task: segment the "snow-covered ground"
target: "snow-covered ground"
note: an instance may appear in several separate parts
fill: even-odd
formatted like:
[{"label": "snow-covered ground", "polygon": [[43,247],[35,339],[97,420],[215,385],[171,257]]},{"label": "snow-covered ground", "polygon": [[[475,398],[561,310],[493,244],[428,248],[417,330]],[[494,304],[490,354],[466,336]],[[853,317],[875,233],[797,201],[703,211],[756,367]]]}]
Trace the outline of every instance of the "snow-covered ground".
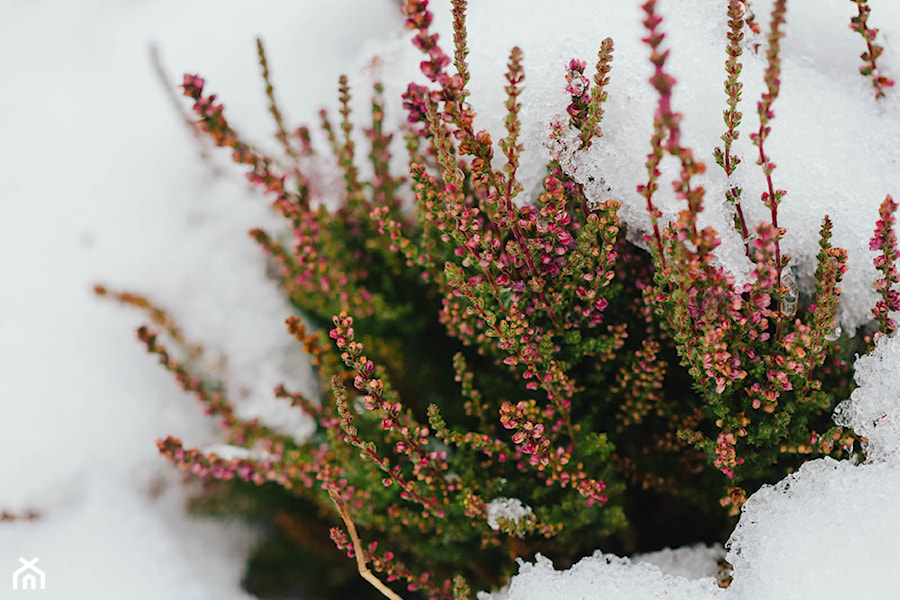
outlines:
[{"label": "snow-covered ground", "polygon": [[[171,311],[191,337],[229,358],[225,370],[244,407],[297,432],[304,426],[270,399],[270,389],[282,379],[301,387],[309,374],[281,325],[288,306],[265,276],[264,261],[244,231],[273,222],[273,215],[221,159],[222,176],[214,177],[159,86],[148,58],[148,44],[155,41],[172,76],[198,71],[225,102],[235,127],[264,142],[272,131],[255,63],[254,36],[264,36],[282,107],[294,121],[310,121],[317,106],[332,103],[339,72],[361,73],[369,55],[378,50],[390,98],[415,76],[419,58],[408,44],[394,0],[333,0],[326,2],[174,0],[0,0],[0,370],[0,511],[42,513],[35,522],[0,523],[0,597],[30,593],[56,599],[245,599],[238,583],[253,533],[239,524],[202,521],[185,515],[179,477],[156,456],[155,439],[172,433],[196,444],[215,443],[215,430],[129,334],[141,317],[91,296],[94,282],[145,292]],[[869,464],[812,461],[797,474],[752,496],[729,548],[736,575],[731,589],[717,590],[710,579],[688,579],[600,553],[559,574],[546,561],[524,566],[509,590],[509,598],[769,598],[892,598],[898,588],[900,523],[900,342],[892,338],[861,363],[860,389],[841,413],[872,440]],[[835,242],[851,251],[841,320],[848,329],[862,323],[873,300],[869,238],[885,193],[900,195],[900,88],[877,104],[857,69],[863,41],[847,27],[856,6],[847,0],[790,0],[784,47],[783,85],[768,149],[776,163],[775,185],[788,191],[782,214],[800,275],[809,274],[819,220],[826,211],[835,219]],[[602,143],[566,160],[576,178],[603,177],[634,227],[647,221],[633,187],[640,182],[653,108],[637,0],[491,0],[470,7],[470,41],[475,105],[481,128],[502,129],[502,73],[510,46],[523,46],[526,72],[524,181],[533,187],[547,158],[545,123],[565,109],[563,64],[574,56],[593,62],[601,39],[613,36],[616,48]],[[722,224],[725,212],[716,202],[725,185],[709,155],[722,132],[724,0],[660,0],[676,78],[675,109],[685,112],[684,138],[708,164],[708,222]],[[756,125],[755,104],[762,87],[762,58],[748,49],[744,57],[744,126],[738,149],[745,159],[737,174],[754,219],[763,215],[752,203],[763,187],[746,135]],[[900,79],[900,5],[894,0],[869,0],[885,51],[879,62],[887,75]],[[652,556],[668,573],[708,576],[710,550]],[[45,592],[13,592],[7,586],[22,557],[46,572]],[[771,0],[751,1],[765,32]],[[740,277],[747,267],[728,254],[728,238],[721,257]],[[436,2],[437,24],[447,31],[445,2]]]}]

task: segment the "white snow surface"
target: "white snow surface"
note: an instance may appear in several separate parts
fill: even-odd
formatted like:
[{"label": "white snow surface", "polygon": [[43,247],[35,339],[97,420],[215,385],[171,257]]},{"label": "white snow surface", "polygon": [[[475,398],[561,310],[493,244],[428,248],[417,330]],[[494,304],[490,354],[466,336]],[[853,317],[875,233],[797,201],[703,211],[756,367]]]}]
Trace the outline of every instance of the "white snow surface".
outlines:
[{"label": "white snow surface", "polygon": [[649,599],[663,597],[677,599],[706,599],[723,595],[723,591],[717,587],[713,578],[690,580],[684,577],[664,573],[660,568],[649,563],[635,563],[627,558],[618,557],[597,551],[594,555],[583,559],[566,571],[557,571],[546,557],[538,556],[535,563],[520,562],[520,573],[512,579],[506,598],[510,600],[527,599],[531,600],[578,599],[598,598],[613,600]]},{"label": "white snow surface", "polygon": [[[239,524],[204,521],[185,515],[181,480],[156,454],[154,439],[171,434],[202,448],[222,443],[214,427],[128,333],[143,318],[90,295],[93,282],[145,292],[170,312],[213,358],[227,357],[220,370],[241,410],[301,437],[310,426],[270,398],[279,380],[311,392],[309,372],[282,325],[289,308],[265,273],[265,262],[245,231],[278,222],[220,153],[214,161],[225,174],[215,178],[199,158],[194,141],[161,92],[147,60],[147,44],[156,40],[172,76],[199,72],[226,103],[228,116],[239,130],[265,145],[272,131],[255,64],[254,36],[264,36],[280,99],[290,119],[313,123],[317,106],[334,104],[337,74],[350,70],[355,90],[367,90],[368,56],[379,54],[392,119],[404,120],[397,99],[422,59],[409,43],[394,1],[325,3],[143,0],[6,1],[0,21],[0,164],[5,165],[0,182],[0,331],[0,510],[43,512],[37,522],[0,523],[0,598],[21,558],[40,557],[50,599],[242,599],[239,581],[254,532]],[[857,364],[858,391],[838,411],[838,418],[869,439],[867,463],[818,460],[751,496],[727,548],[735,579],[727,591],[716,588],[710,569],[713,553],[702,547],[627,559],[598,553],[561,572],[546,559],[523,564],[503,598],[686,599],[893,598],[897,591],[900,556],[900,342],[893,336]],[[819,222],[826,211],[835,220],[835,243],[850,250],[840,319],[847,330],[863,324],[875,299],[869,240],[884,194],[899,195],[900,88],[876,103],[858,69],[863,42],[847,25],[855,7],[847,0],[790,0],[783,44],[782,88],[767,149],[776,164],[775,185],[788,191],[779,216],[802,283],[812,274]],[[634,187],[642,182],[654,105],[637,0],[473,1],[469,13],[473,105],[479,112],[477,125],[502,138],[504,67],[511,46],[524,48],[526,79],[522,116],[526,150],[519,176],[534,195],[549,155],[546,123],[566,110],[563,67],[573,56],[587,61],[590,78],[601,39],[612,36],[616,47],[602,138],[588,152],[563,154],[564,165],[595,198],[613,197],[623,203],[622,215],[635,232],[647,228],[647,215]],[[671,70],[678,80],[673,108],[684,113],[683,138],[707,164],[705,221],[722,233],[721,261],[740,279],[748,274],[720,201],[726,182],[710,156],[724,130],[724,1],[660,0]],[[762,89],[763,54],[753,55],[749,38],[744,56],[744,122],[737,148],[744,160],[734,177],[745,190],[745,208],[754,222],[766,216],[758,201],[764,182],[746,135],[757,126],[755,106]],[[900,79],[900,5],[892,0],[869,0],[885,53],[878,61],[886,75]],[[664,162],[658,201],[669,216],[679,210],[667,185],[675,166]],[[447,1],[432,3],[445,49],[451,50]],[[765,32],[772,0],[751,2]],[[366,93],[356,93],[358,114],[367,114]]]}]

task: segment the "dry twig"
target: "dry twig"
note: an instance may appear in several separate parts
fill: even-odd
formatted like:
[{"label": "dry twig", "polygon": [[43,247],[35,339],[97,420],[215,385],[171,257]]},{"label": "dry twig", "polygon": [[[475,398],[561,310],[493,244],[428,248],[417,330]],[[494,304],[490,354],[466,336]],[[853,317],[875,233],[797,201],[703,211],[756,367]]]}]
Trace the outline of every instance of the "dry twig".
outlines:
[{"label": "dry twig", "polygon": [[359,572],[361,576],[371,584],[386,597],[392,600],[403,600],[403,598],[397,594],[376,577],[377,576],[369,570],[366,564],[365,555],[354,524],[349,514],[349,511],[345,502],[335,490],[329,488],[328,492],[340,515],[346,526],[352,542]]}]

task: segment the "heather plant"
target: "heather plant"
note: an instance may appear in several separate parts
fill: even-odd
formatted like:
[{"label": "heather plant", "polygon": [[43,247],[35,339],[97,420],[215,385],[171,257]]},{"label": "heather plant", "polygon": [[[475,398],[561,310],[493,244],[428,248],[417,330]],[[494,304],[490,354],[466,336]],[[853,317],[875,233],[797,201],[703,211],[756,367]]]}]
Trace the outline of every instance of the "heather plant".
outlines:
[{"label": "heather plant", "polygon": [[[339,121],[322,112],[320,126],[343,178],[340,202],[322,198],[325,188],[306,167],[319,157],[309,128],[289,128],[278,105],[263,44],[257,50],[282,157],[266,155],[235,132],[202,77],[186,74],[183,87],[202,131],[247,169],[247,178],[269,194],[287,229],[250,233],[269,256],[286,295],[298,312],[286,324],[317,370],[323,396],[313,399],[279,385],[274,392],[318,424],[310,439],[298,440],[237,416],[224,385],[200,369],[199,354],[168,316],[139,295],[97,290],[148,311],[154,326],[138,330],[141,341],[221,425],[227,446],[203,451],[171,437],[158,442],[161,454],[206,484],[197,505],[208,512],[239,512],[273,524],[247,582],[266,592],[291,582],[252,583],[267,565],[296,566],[298,556],[342,559],[319,545],[326,534],[383,595],[398,597],[391,581],[431,598],[465,598],[472,590],[503,584],[517,557],[542,552],[564,563],[598,547],[621,553],[723,538],[748,493],[794,469],[809,455],[846,456],[855,450],[853,432],[829,426],[831,409],[850,394],[849,357],[855,347],[836,324],[846,252],[831,245],[831,221],[823,220],[813,294],[805,305],[781,242],[778,208],[788,193],[776,187],[775,165],[766,147],[780,85],[780,48],[787,2],[776,0],[765,45],[765,92],[757,104],[758,127],[750,134],[767,188],[760,199],[770,219],[754,225],[744,217],[745,193],[733,184],[725,193],[754,272],[742,287],[717,261],[718,232],[697,225],[707,192],[695,180],[707,167],[683,141],[656,1],[642,5],[657,105],[641,194],[652,220],[645,251],[627,240],[617,200],[592,201],[554,158],[535,199],[525,199],[518,175],[521,152],[520,100],[525,78],[524,53],[513,47],[507,61],[505,135],[498,140],[475,128],[470,96],[465,0],[453,1],[453,52],[447,55],[432,27],[426,0],[409,0],[402,6],[428,85],[410,84],[402,98],[408,121],[404,131],[387,132],[382,86],[374,84],[365,154],[357,146],[348,79],[339,78]],[[614,40],[601,42],[592,80],[586,76],[587,62],[574,57],[559,78],[572,102],[550,131],[561,151],[578,152],[603,142],[603,108],[614,63]],[[758,28],[744,1],[730,0],[725,48],[725,131],[712,157],[730,178],[742,161],[731,146],[741,133],[741,59],[744,30]],[[894,201],[885,199],[871,247],[879,251],[875,335],[894,331],[888,312],[898,310]],[[667,223],[656,201],[663,159],[680,165],[673,189],[685,208]],[[869,8],[860,0],[858,28],[869,44],[867,63],[879,97],[889,84],[876,73],[874,34],[864,23]],[[400,175],[389,168],[401,133],[409,169]],[[331,569],[316,575],[334,589],[346,576]]]}]

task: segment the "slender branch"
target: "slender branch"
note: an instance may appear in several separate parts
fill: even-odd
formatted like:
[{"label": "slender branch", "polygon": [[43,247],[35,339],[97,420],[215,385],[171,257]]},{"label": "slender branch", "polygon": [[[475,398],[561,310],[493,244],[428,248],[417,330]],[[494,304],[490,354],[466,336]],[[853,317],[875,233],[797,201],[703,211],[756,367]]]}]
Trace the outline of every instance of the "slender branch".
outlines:
[{"label": "slender branch", "polygon": [[466,60],[469,52],[467,44],[466,18],[467,0],[452,0],[453,23],[454,55],[454,65],[462,81],[460,92],[460,101],[464,101],[469,94],[467,87],[470,77],[468,68],[468,64]]},{"label": "slender branch", "polygon": [[258,61],[260,66],[262,78],[265,84],[265,91],[269,104],[269,111],[272,116],[277,129],[276,138],[281,144],[283,149],[292,162],[292,169],[295,175],[300,179],[299,166],[299,155],[291,143],[291,138],[285,126],[283,117],[274,95],[274,87],[272,83],[268,61],[264,46],[261,38],[256,38]]},{"label": "slender branch", "polygon": [[355,526],[345,502],[335,490],[329,487],[328,492],[330,497],[346,526],[351,539],[358,568],[360,575],[386,597],[392,600],[403,600],[403,598],[397,594],[379,579],[366,565],[365,554],[358,536]]},{"label": "slender branch", "polygon": [[785,22],[786,6],[787,0],[776,0],[772,13],[766,56],[768,61],[765,73],[766,90],[757,105],[760,124],[758,132],[750,134],[750,140],[759,148],[757,164],[761,166],[766,179],[767,189],[762,195],[762,202],[770,211],[772,224],[776,232],[775,249],[776,287],[778,291],[776,298],[776,312],[780,313],[783,305],[782,276],[783,268],[780,244],[781,232],[778,223],[778,207],[786,191],[775,189],[771,176],[776,166],[765,152],[764,143],[771,130],[770,122],[774,115],[772,105],[779,94],[781,65],[780,56],[780,41],[784,34],[780,28]]},{"label": "slender branch", "polygon": [[860,34],[865,39],[867,50],[860,55],[864,63],[859,69],[860,73],[864,76],[871,76],[876,99],[880,99],[885,96],[885,88],[895,86],[895,81],[881,74],[876,61],[883,51],[883,47],[874,43],[879,29],[869,28],[867,22],[871,9],[867,4],[867,0],[851,0],[858,5],[858,16],[851,18],[850,28]]},{"label": "slender branch", "polygon": [[207,141],[199,124],[192,119],[190,114],[186,112],[171,86],[172,79],[164,65],[158,45],[154,42],[149,45],[150,59],[155,73],[168,101],[190,131],[197,142],[198,150],[202,161],[210,170],[212,174],[218,176],[221,172],[214,162],[207,146]]},{"label": "slender branch", "polygon": [[[741,161],[740,157],[732,152],[732,144],[740,135],[738,128],[741,123],[742,113],[736,109],[740,101],[743,84],[738,80],[743,66],[737,59],[743,54],[741,43],[744,37],[744,12],[740,0],[730,0],[728,8],[728,19],[729,31],[727,35],[728,43],[726,50],[727,58],[725,64],[726,73],[725,88],[728,108],[722,113],[728,130],[720,138],[724,143],[724,152],[720,147],[715,148],[713,154],[716,161],[730,178]],[[745,249],[745,254],[750,258],[749,230],[743,212],[741,204],[742,189],[730,182],[725,198],[735,207],[735,226],[741,234]]]}]

